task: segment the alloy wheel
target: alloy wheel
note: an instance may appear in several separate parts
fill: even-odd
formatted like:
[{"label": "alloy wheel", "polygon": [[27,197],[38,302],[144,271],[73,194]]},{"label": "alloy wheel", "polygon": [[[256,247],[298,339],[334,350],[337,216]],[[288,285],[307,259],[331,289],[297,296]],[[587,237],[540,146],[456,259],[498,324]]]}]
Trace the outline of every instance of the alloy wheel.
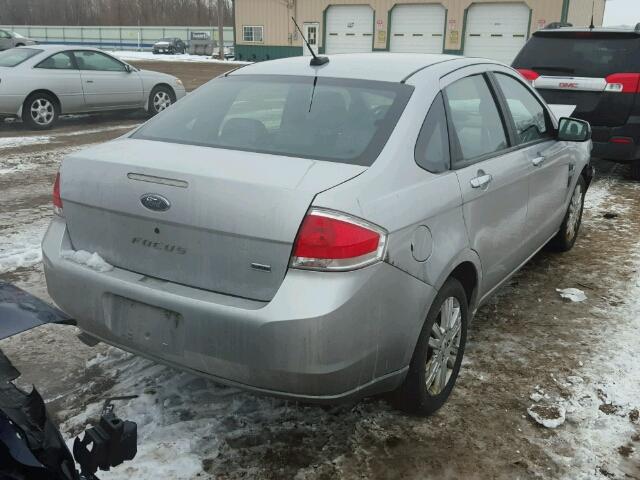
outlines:
[{"label": "alloy wheel", "polygon": [[570,240],[576,235],[581,217],[583,194],[581,184],[578,182],[572,196],[569,208],[569,212],[566,231],[567,239]]},{"label": "alloy wheel", "polygon": [[458,298],[450,297],[443,302],[439,313],[432,327],[428,345],[425,380],[427,390],[430,395],[435,396],[443,392],[451,378],[459,351],[462,333],[462,310]]},{"label": "alloy wheel", "polygon": [[154,108],[156,112],[160,112],[166,109],[171,106],[172,102],[171,98],[167,92],[163,91],[159,91],[154,95],[153,102]]},{"label": "alloy wheel", "polygon": [[31,117],[35,123],[41,126],[48,126],[53,121],[55,114],[55,108],[51,101],[45,98],[38,98],[31,104],[30,113]]}]

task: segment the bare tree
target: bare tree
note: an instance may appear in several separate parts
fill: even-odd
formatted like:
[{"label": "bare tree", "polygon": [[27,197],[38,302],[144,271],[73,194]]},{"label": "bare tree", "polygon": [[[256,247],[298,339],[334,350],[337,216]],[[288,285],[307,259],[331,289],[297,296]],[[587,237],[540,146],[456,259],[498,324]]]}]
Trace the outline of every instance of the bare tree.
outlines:
[{"label": "bare tree", "polygon": [[83,25],[92,26],[119,25],[126,26],[139,25],[143,26],[160,25],[173,26],[194,25],[218,25],[218,12],[222,10],[223,25],[232,26],[232,0],[219,0],[224,6],[220,9],[217,5],[217,0],[0,0],[0,24],[9,25]]}]

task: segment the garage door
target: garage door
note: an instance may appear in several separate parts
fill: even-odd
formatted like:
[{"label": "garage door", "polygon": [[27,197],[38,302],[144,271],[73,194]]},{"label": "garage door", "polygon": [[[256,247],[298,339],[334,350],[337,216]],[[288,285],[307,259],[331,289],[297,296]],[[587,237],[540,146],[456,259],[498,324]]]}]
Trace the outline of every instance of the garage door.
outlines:
[{"label": "garage door", "polygon": [[443,48],[446,12],[442,5],[396,5],[392,11],[391,22],[391,29],[390,52],[423,53],[442,53]]},{"label": "garage door", "polygon": [[373,44],[374,14],[372,7],[367,6],[359,6],[342,5],[329,7],[326,18],[326,27],[327,31],[326,38],[326,50],[327,54],[372,52]]},{"label": "garage door", "polygon": [[530,10],[524,3],[494,3],[490,4],[475,4],[468,9],[466,28],[464,54],[468,56],[483,57],[494,59],[510,64],[525,43],[528,31],[530,16]]}]

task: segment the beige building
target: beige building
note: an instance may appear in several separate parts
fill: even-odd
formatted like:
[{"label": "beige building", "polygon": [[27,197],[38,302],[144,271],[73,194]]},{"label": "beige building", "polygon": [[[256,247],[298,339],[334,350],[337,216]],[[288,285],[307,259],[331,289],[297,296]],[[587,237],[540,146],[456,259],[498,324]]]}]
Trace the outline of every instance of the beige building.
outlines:
[{"label": "beige building", "polygon": [[606,0],[333,0],[234,0],[235,11],[236,57],[245,60],[265,60],[306,54],[302,40],[290,17],[295,18],[316,51],[320,53],[340,53],[377,51],[462,54],[488,57],[510,62],[533,32],[555,22],[567,22],[577,26],[589,26],[593,12],[594,25],[602,26]]}]

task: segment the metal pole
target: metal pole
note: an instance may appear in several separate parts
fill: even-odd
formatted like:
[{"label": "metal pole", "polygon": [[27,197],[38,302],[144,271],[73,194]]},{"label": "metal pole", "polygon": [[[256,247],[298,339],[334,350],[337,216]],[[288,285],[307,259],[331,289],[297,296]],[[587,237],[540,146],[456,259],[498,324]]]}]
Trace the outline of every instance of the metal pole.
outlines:
[{"label": "metal pole", "polygon": [[219,59],[224,61],[224,4],[225,0],[218,0],[218,31],[219,53]]}]

